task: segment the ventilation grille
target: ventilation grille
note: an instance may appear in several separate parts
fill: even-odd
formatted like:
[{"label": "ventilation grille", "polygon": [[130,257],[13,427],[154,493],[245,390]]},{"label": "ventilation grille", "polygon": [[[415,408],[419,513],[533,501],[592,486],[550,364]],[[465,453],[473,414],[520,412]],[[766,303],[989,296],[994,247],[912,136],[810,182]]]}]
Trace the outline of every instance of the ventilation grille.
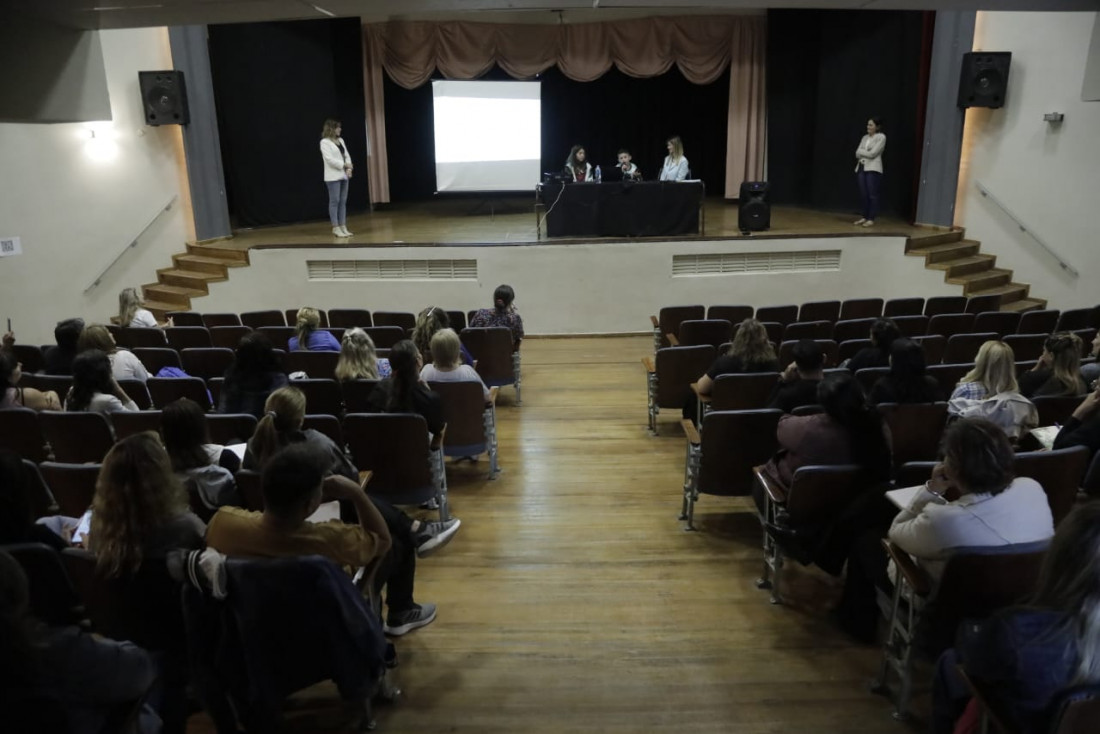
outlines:
[{"label": "ventilation grille", "polygon": [[473,259],[424,259],[420,260],[307,260],[308,280],[341,280],[364,281],[393,280],[406,281],[441,280],[478,280],[477,261]]},{"label": "ventilation grille", "polygon": [[836,271],[840,269],[841,252],[837,250],[817,250],[811,251],[735,253],[687,255],[673,255],[672,277],[695,277],[745,273],[762,273]]}]

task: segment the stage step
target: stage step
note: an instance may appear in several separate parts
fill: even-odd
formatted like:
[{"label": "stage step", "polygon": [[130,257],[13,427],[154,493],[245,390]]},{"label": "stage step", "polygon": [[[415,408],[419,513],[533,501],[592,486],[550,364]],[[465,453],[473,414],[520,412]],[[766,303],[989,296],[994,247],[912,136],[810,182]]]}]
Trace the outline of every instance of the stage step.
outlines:
[{"label": "stage step", "polygon": [[158,277],[161,283],[199,290],[204,295],[208,294],[208,283],[228,280],[226,276],[210,273],[206,273],[176,268],[166,268],[157,271]]},{"label": "stage step", "polygon": [[925,257],[926,265],[977,255],[980,249],[980,243],[972,240],[961,240],[957,242],[946,243],[912,249],[905,254]]},{"label": "stage step", "polygon": [[143,290],[147,300],[155,300],[166,303],[179,303],[181,307],[173,310],[190,310],[190,299],[206,295],[205,291],[195,288],[177,286],[161,283],[154,283],[143,286]]},{"label": "stage step", "polygon": [[232,262],[219,258],[190,254],[173,255],[173,262],[177,268],[186,270],[210,273],[228,277],[227,268],[238,266],[236,262]]},{"label": "stage step", "polygon": [[1044,299],[1023,298],[1009,303],[1002,303],[1001,310],[1018,312],[1022,313],[1027,311],[1040,310],[1046,309],[1048,302]]},{"label": "stage step", "polygon": [[236,249],[228,247],[220,247],[216,244],[205,245],[192,243],[187,243],[187,254],[216,259],[224,262],[227,267],[240,267],[249,265],[248,251],[243,249]]},{"label": "stage step", "polygon": [[945,244],[957,242],[964,237],[964,230],[960,229],[946,230],[937,230],[931,229],[926,233],[922,233],[911,235],[906,244],[906,252],[916,249],[929,247],[940,244]]},{"label": "stage step", "polygon": [[954,284],[963,285],[964,289],[963,294],[967,296],[975,295],[979,291],[984,291],[1000,286],[1010,284],[1014,271],[998,268],[991,269],[979,272],[966,274],[956,277],[945,278],[946,282]]},{"label": "stage step", "polygon": [[996,262],[996,256],[979,254],[973,256],[928,264],[927,268],[945,270],[945,277],[949,279],[968,274],[976,273],[988,270],[994,267]]},{"label": "stage step", "polygon": [[981,289],[967,294],[971,296],[1000,295],[1001,299],[1001,310],[1013,310],[1005,308],[1010,304],[1028,297],[1030,288],[1028,284],[1019,283],[1011,281],[1001,285]]}]

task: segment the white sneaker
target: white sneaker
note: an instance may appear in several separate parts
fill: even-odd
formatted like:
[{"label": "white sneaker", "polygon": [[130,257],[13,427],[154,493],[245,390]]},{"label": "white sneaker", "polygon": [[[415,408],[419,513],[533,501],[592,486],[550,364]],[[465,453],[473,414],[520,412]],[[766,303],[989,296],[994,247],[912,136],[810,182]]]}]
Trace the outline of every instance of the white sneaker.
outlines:
[{"label": "white sneaker", "polygon": [[346,226],[341,226],[342,234],[342,236],[346,237],[350,237],[354,235],[350,231],[349,232]]},{"label": "white sneaker", "polygon": [[341,227],[333,227],[332,230],[333,235],[337,237],[341,237],[344,236]]},{"label": "white sneaker", "polygon": [[864,220],[866,221],[862,222],[861,226],[865,227],[869,227],[874,226],[875,223],[874,220]]},{"label": "white sneaker", "polygon": [[865,218],[861,218],[852,223],[855,225],[862,225],[867,221]]}]

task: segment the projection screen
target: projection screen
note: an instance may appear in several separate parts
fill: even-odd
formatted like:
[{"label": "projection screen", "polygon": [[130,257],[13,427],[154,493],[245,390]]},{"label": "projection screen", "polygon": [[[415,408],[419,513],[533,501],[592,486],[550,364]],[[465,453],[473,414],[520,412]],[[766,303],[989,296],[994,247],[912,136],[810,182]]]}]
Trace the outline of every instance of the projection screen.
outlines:
[{"label": "projection screen", "polygon": [[533,189],[539,179],[541,150],[540,82],[484,81],[457,81],[435,80],[433,84],[435,153],[437,192],[526,191]]}]

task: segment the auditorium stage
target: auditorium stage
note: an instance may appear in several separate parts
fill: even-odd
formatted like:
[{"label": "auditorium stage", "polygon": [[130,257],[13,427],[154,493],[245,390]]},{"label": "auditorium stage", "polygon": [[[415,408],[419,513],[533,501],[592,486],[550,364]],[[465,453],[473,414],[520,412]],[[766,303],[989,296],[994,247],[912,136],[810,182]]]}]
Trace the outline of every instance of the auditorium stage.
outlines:
[{"label": "auditorium stage", "polygon": [[852,225],[858,214],[819,211],[785,206],[772,207],[771,230],[741,236],[737,223],[738,204],[716,197],[705,199],[703,216],[705,231],[702,235],[646,238],[548,238],[543,224],[541,240],[538,235],[532,198],[494,200],[492,214],[487,203],[474,213],[468,213],[480,205],[477,199],[451,199],[388,205],[373,212],[349,216],[348,229],[356,234],[350,238],[334,238],[327,222],[321,221],[283,226],[236,230],[232,239],[218,242],[217,247],[231,249],[391,246],[411,246],[561,244],[624,241],[674,241],[791,238],[907,236],[925,230],[895,218],[881,217],[872,228]]}]

